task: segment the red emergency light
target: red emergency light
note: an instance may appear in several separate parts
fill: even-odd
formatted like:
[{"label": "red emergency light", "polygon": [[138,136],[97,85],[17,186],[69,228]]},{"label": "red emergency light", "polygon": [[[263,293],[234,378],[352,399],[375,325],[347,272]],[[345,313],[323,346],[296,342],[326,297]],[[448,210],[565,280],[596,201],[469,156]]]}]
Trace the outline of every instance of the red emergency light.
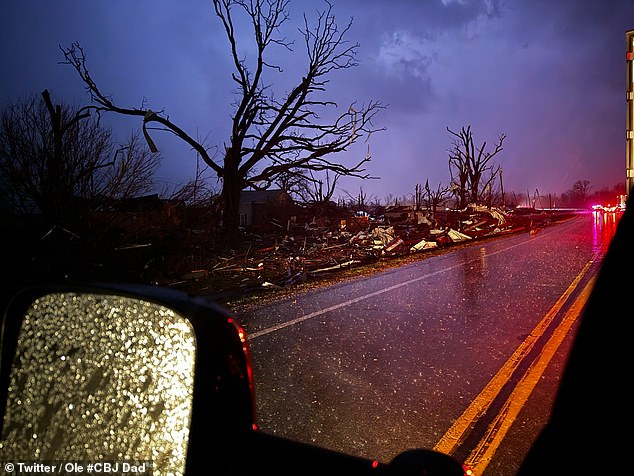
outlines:
[{"label": "red emergency light", "polygon": [[634,52],[628,52],[627,51],[626,56],[627,61],[634,60]]}]

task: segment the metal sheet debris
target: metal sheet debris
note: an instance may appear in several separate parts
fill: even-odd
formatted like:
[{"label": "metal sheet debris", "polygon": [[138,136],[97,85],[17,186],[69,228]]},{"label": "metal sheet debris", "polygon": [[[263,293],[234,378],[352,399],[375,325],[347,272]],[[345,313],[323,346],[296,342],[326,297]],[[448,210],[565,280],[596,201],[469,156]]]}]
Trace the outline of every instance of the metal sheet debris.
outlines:
[{"label": "metal sheet debris", "polygon": [[448,237],[452,242],[459,242],[472,239],[472,237],[456,230],[450,229],[446,232]]},{"label": "metal sheet debris", "polygon": [[431,252],[451,245],[497,235],[522,231],[530,232],[536,219],[534,215],[525,218],[512,215],[502,210],[483,206],[470,206],[462,210],[440,210],[434,215],[424,211],[409,212],[406,207],[395,207],[384,217],[376,218],[364,216],[298,216],[287,222],[281,230],[258,234],[252,232],[244,234],[242,251],[235,250],[224,256],[214,256],[207,265],[208,276],[196,270],[180,277],[179,281],[195,279],[218,280],[223,286],[241,289],[274,289],[304,282],[311,278],[379,261],[410,254]]},{"label": "metal sheet debris", "polygon": [[438,244],[434,241],[428,241],[425,239],[423,239],[417,243],[410,248],[410,251],[414,252],[437,248]]}]

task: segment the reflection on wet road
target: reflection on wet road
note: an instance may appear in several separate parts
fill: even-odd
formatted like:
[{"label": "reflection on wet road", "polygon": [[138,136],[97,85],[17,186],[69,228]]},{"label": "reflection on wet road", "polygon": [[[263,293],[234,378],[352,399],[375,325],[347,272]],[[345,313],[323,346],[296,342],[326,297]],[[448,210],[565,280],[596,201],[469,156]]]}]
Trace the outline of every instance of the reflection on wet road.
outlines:
[{"label": "reflection on wet road", "polygon": [[620,216],[618,213],[605,213],[598,211],[592,211],[593,223],[593,250],[596,252],[605,252],[607,247],[615,233]]},{"label": "reflection on wet road", "polygon": [[486,242],[355,281],[324,288],[239,316],[250,337],[258,404],[258,420],[263,430],[336,450],[385,461],[411,446],[433,448],[538,325],[585,268],[593,271],[615,228],[616,220],[587,214],[533,235],[524,234]]}]

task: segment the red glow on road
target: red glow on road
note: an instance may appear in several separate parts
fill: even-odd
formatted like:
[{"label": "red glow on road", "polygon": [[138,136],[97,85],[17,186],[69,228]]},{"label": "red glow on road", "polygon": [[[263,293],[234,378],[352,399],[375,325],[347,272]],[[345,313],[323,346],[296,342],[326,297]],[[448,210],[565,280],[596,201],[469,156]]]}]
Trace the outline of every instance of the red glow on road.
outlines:
[{"label": "red glow on road", "polygon": [[617,225],[623,213],[617,212],[608,212],[597,210],[592,211],[593,219],[593,250],[596,252],[605,252],[607,249],[616,231]]}]

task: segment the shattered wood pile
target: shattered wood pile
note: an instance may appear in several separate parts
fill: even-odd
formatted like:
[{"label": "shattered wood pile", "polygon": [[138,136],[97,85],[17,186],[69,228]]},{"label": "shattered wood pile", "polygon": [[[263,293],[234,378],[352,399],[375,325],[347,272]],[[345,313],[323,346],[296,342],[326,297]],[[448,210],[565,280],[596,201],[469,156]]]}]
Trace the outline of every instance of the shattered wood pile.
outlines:
[{"label": "shattered wood pile", "polygon": [[314,219],[301,223],[289,221],[282,233],[264,235],[248,234],[244,236],[242,249],[225,256],[217,256],[204,268],[190,272],[179,281],[170,284],[174,286],[187,288],[191,281],[198,281],[197,292],[216,293],[234,289],[277,288],[308,281],[313,278],[340,270],[390,258],[428,251],[486,237],[521,231],[529,231],[534,221],[519,220],[514,216],[499,209],[480,206],[470,206],[461,211],[442,211],[437,213],[434,220],[423,214],[411,214],[412,220],[378,223],[363,217],[353,216],[344,220],[327,221]]}]

